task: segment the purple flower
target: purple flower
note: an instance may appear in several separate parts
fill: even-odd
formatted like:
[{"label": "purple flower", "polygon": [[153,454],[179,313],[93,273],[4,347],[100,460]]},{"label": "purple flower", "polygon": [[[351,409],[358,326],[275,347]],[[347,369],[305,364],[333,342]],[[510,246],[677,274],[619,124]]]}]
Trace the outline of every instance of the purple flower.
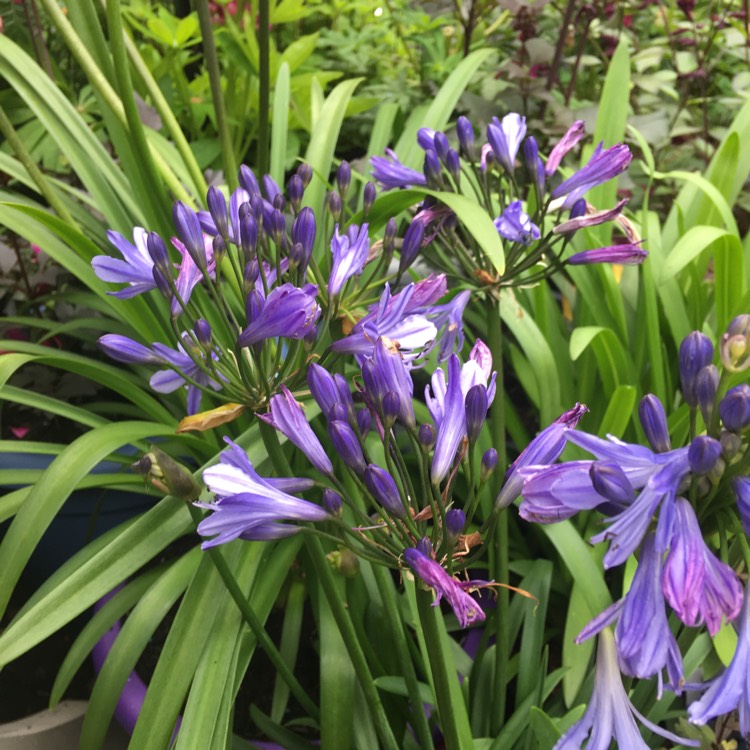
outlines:
[{"label": "purple flower", "polygon": [[238,346],[243,347],[250,346],[266,339],[278,337],[297,339],[304,338],[313,328],[321,313],[320,307],[316,301],[317,287],[309,284],[299,289],[288,282],[278,287],[273,289],[264,301],[260,310],[238,338]]},{"label": "purple flower", "polygon": [[427,181],[423,173],[417,171],[407,167],[401,163],[395,153],[390,149],[386,149],[387,157],[371,157],[370,162],[372,168],[371,173],[372,177],[379,182],[385,189],[400,188],[412,186],[425,186]]},{"label": "purple flower", "polygon": [[415,428],[416,422],[412,400],[413,392],[413,381],[400,353],[391,346],[381,336],[374,345],[372,356],[364,361],[362,367],[362,373],[365,395],[371,402],[376,409],[382,413],[384,399],[389,392],[395,394],[398,399],[397,415],[408,428]]},{"label": "purple flower", "polygon": [[591,208],[591,212],[587,211],[583,215],[574,217],[556,226],[552,230],[554,234],[565,234],[576,231],[582,228],[600,225],[614,219],[621,214],[624,207],[628,202],[627,198],[621,200],[611,209],[596,211]]},{"label": "purple flower", "polygon": [[282,433],[303,452],[317,470],[324,474],[333,475],[333,467],[328,455],[310,426],[305,416],[301,405],[295,400],[293,395],[286,386],[281,385],[281,394],[274,395],[270,401],[269,413],[257,416]]},{"label": "purple flower", "polygon": [[742,603],[742,592],[738,579],[730,567],[716,558],[705,544],[694,510],[687,500],[678,497],[675,506],[674,530],[670,550],[665,562],[663,580],[664,595],[680,619],[687,625],[693,627],[705,622],[711,636],[715,635],[721,626],[722,614],[729,622],[739,614]]},{"label": "purple flower", "polygon": [[258,475],[246,454],[240,447],[228,440],[230,447],[221,454],[220,463],[204,471],[203,478],[207,486],[217,497],[217,503],[195,503],[214,512],[199,524],[197,531],[203,536],[218,535],[214,538],[201,544],[204,549],[240,538],[248,540],[266,540],[279,538],[296,533],[300,529],[293,525],[286,525],[284,521],[321,521],[329,518],[328,512],[316,504],[294,497],[281,490],[278,482],[289,481],[265,479]]},{"label": "purple flower", "polygon": [[105,334],[98,341],[98,345],[108,356],[116,361],[127,364],[155,364],[159,365],[164,364],[164,360],[147,347],[127,337],[115,334]]},{"label": "purple flower", "polygon": [[364,474],[364,482],[367,488],[379,504],[391,515],[398,517],[404,517],[406,512],[398,486],[389,472],[374,464],[369,464],[366,468]]},{"label": "purple flower", "polygon": [[550,195],[553,200],[564,198],[560,207],[568,209],[590,189],[611,179],[626,170],[630,163],[632,155],[628,147],[621,143],[607,149],[603,148],[602,142],[596,148],[587,164],[555,188]]},{"label": "purple flower", "polygon": [[107,231],[107,236],[110,242],[122,255],[123,259],[113,258],[107,255],[100,255],[92,258],[92,265],[97,276],[104,281],[114,283],[128,283],[127,287],[118,291],[108,293],[121,299],[127,299],[156,288],[153,273],[154,262],[147,249],[147,239],[148,233],[142,227],[134,227],[133,232],[133,245],[120,234],[112,230]]},{"label": "purple flower", "polygon": [[465,404],[467,393],[478,384],[486,389],[486,402],[488,408],[494,399],[496,373],[492,372],[492,359],[489,350],[485,344],[478,339],[467,361],[462,367],[456,354],[450,356],[448,362],[448,383],[443,369],[439,368],[433,374],[430,385],[425,388],[425,399],[437,429],[437,434],[431,471],[431,476],[433,484],[439,484],[449,472],[462,441],[467,435],[466,410]]},{"label": "purple flower", "polygon": [[416,547],[405,549],[404,557],[414,573],[438,594],[433,606],[438,606],[443,596],[447,600],[457,618],[460,628],[466,628],[485,619],[485,614],[479,605],[470,595],[467,591],[478,586],[487,585],[486,581],[459,581],[451,576],[434,560]]},{"label": "purple flower", "polygon": [[539,433],[520,454],[509,468],[506,474],[503,486],[495,502],[496,507],[503,508],[511,504],[519,495],[525,479],[520,472],[522,468],[534,465],[548,464],[557,460],[565,447],[567,430],[575,427],[583,414],[589,410],[585,405],[577,403],[572,409],[564,413],[550,425]]},{"label": "purple flower", "polygon": [[368,224],[363,224],[360,228],[355,225],[348,227],[346,235],[339,235],[339,226],[335,225],[334,236],[331,241],[331,248],[333,259],[328,288],[330,296],[335,296],[339,294],[348,279],[361,273],[367,260],[369,247]]},{"label": "purple flower", "polygon": [[646,394],[641,401],[639,407],[639,417],[649,443],[655,452],[668,452],[671,448],[671,444],[665,410],[660,400],[654,394]]},{"label": "purple flower", "polygon": [[443,305],[432,306],[430,310],[430,318],[439,331],[439,338],[440,344],[437,358],[439,363],[445,361],[452,352],[460,352],[464,346],[463,314],[471,295],[470,291],[466,290],[459,293],[449,302]]},{"label": "purple flower", "polygon": [[530,218],[522,209],[522,205],[521,201],[514,201],[506,207],[501,216],[494,220],[495,227],[502,238],[514,242],[518,242],[524,245],[529,245],[540,238],[540,231],[538,227],[532,223]]},{"label": "purple flower", "polygon": [[698,746],[699,742],[682,738],[664,730],[646,719],[632,705],[623,687],[618,666],[617,653],[613,636],[608,628],[599,635],[593,693],[582,718],[559,739],[552,750],[579,750],[588,738],[587,750],[608,750],[613,739],[621,750],[649,750],[641,736],[634,717],[655,733],[676,743]]},{"label": "purple flower", "polygon": [[550,153],[546,163],[545,172],[547,176],[552,176],[555,172],[566,153],[572,149],[585,135],[585,123],[582,119],[574,122],[559,142],[555,146]]},{"label": "purple flower", "polygon": [[648,256],[648,252],[642,249],[639,245],[623,244],[579,252],[572,255],[565,261],[571,265],[584,265],[600,263],[610,263],[624,265],[637,265],[643,262]]},{"label": "purple flower", "polygon": [[345,378],[341,374],[332,375],[323,367],[314,362],[309,365],[307,373],[307,383],[313,397],[324,415],[328,418],[334,406],[340,405],[348,412],[353,412],[354,407],[349,388]]},{"label": "purple flower", "polygon": [[500,122],[497,117],[493,117],[492,121],[487,128],[487,137],[495,157],[508,173],[513,173],[516,156],[526,132],[526,118],[516,113],[509,113]]},{"label": "purple flower", "polygon": [[726,394],[719,404],[719,414],[725,428],[731,432],[739,433],[745,429],[750,423],[750,385],[743,383],[730,389]]},{"label": "purple flower", "polygon": [[727,669],[717,678],[712,683],[701,699],[693,703],[688,709],[689,718],[692,723],[700,725],[706,724],[710,719],[738,710],[741,734],[746,738],[750,733],[750,584],[745,591],[741,617],[739,622],[737,647],[734,655]]},{"label": "purple flower", "polygon": [[675,639],[669,627],[661,584],[662,576],[662,555],[656,550],[654,534],[650,534],[644,543],[639,562],[631,587],[624,598],[612,605],[590,622],[576,639],[576,643],[580,643],[598,633],[606,626],[618,619],[615,633],[620,666],[624,673],[634,677],[645,678],[658,674],[667,667],[670,683],[679,693],[683,681],[681,656]]}]

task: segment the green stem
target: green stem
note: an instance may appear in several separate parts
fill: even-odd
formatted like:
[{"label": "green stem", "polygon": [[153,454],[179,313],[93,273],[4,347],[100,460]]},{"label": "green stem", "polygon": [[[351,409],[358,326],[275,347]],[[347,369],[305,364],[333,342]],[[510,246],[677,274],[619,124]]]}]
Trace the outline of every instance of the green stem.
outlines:
[{"label": "green stem", "polygon": [[224,170],[224,177],[231,191],[235,190],[238,186],[238,172],[233,146],[226,116],[219,64],[207,0],[196,0],[196,4],[203,43],[204,58],[208,74],[222,153],[222,159]]},{"label": "green stem", "polygon": [[5,113],[4,109],[0,106],[0,130],[46,201],[59,217],[68,225],[80,231],[80,227],[70,214],[60,198],[36,164]]},{"label": "green stem", "polygon": [[265,175],[269,169],[269,119],[270,85],[270,34],[269,27],[270,23],[269,0],[259,0],[258,8],[259,12],[258,20],[259,24],[258,36],[259,54],[259,106],[258,129],[258,154],[257,159],[258,171],[260,175]]},{"label": "green stem", "polygon": [[[433,593],[416,587],[416,595],[417,609],[429,659],[438,714],[446,750],[468,750],[472,745],[466,743],[467,739],[460,730],[457,719],[461,712],[465,713],[465,708],[457,681],[457,674],[448,672],[438,618],[442,617],[440,609],[433,606]],[[452,691],[451,681],[457,682]],[[458,693],[455,701],[453,693]],[[468,716],[464,722],[468,724]],[[455,704],[461,701],[461,705]]]},{"label": "green stem", "polygon": [[[303,708],[317,722],[321,721],[318,708],[307,694],[291,671],[242,592],[220,549],[213,547],[207,550],[210,557],[230,594],[240,610],[245,621],[248,625],[259,643],[273,664],[278,674],[285,682],[294,696]],[[187,506],[196,525],[202,520],[202,514],[191,502]]]}]

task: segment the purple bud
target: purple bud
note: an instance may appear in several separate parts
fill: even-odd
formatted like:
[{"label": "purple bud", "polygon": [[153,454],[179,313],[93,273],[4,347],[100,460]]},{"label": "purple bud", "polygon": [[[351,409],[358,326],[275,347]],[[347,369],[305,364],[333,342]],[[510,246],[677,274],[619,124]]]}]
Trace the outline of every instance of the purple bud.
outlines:
[{"label": "purple bud", "polygon": [[298,174],[294,174],[288,181],[287,189],[287,193],[290,202],[295,212],[299,212],[305,189],[302,179]]},{"label": "purple bud", "polygon": [[252,170],[246,165],[242,165],[239,170],[239,181],[242,188],[250,195],[260,195],[260,188],[256,178]]},{"label": "purple bud", "polygon": [[260,193],[251,195],[249,203],[252,213],[258,223],[263,221],[266,205]]},{"label": "purple bud", "polygon": [[488,405],[487,389],[484,385],[478,384],[469,389],[465,398],[465,403],[467,436],[470,444],[474,444],[478,438],[487,415]]},{"label": "purple bud", "polygon": [[706,425],[710,424],[715,407],[715,403],[716,395],[719,383],[719,372],[715,365],[711,364],[701,369],[698,373],[695,380],[695,391],[698,402],[704,421]]},{"label": "purple bud", "polygon": [[460,116],[457,121],[456,126],[456,131],[462,155],[470,162],[476,161],[476,155],[474,131],[472,124],[465,116]]},{"label": "purple bud", "polygon": [[522,151],[524,159],[525,166],[529,181],[535,185],[537,193],[537,202],[541,203],[545,191],[546,177],[543,164],[538,154],[538,146],[534,136],[529,136],[523,143]]},{"label": "purple bud", "polygon": [[[152,271],[152,276],[158,290],[167,301],[171,301],[173,298],[173,290],[169,280],[164,275],[158,266],[154,265]],[[175,316],[175,310],[171,313]]]},{"label": "purple bud", "polygon": [[702,435],[693,439],[688,450],[688,459],[691,471],[695,474],[701,475],[710,473],[715,465],[721,454],[721,445],[719,441],[706,435]]},{"label": "purple bud", "polygon": [[330,409],[327,414],[329,422],[332,421],[347,421],[348,417],[348,412],[345,406],[341,403],[335,403]]},{"label": "purple bud", "polygon": [[386,428],[392,427],[398,417],[401,407],[401,400],[398,393],[389,390],[382,398],[382,415]]},{"label": "purple bud", "polygon": [[466,515],[464,511],[460,509],[452,509],[447,512],[445,518],[445,526],[447,534],[450,539],[455,540],[464,530],[466,523]]},{"label": "purple bud", "polygon": [[579,198],[573,205],[570,210],[569,217],[570,220],[578,219],[586,214],[587,208],[587,201],[583,198]]},{"label": "purple bud", "polygon": [[405,272],[414,262],[421,248],[425,232],[425,225],[423,221],[415,218],[410,225],[405,234],[401,250],[401,255],[398,272],[399,276]]},{"label": "purple bud", "polygon": [[172,269],[167,249],[163,239],[156,232],[149,232],[147,239],[147,249],[150,256],[154,263],[154,267],[158,268],[165,280],[171,279]]},{"label": "purple bud", "polygon": [[328,422],[328,429],[329,434],[334,449],[348,467],[352,469],[359,475],[363,474],[367,466],[362,451],[358,438],[347,422],[338,420]]},{"label": "purple bud", "polygon": [[557,169],[564,155],[578,143],[585,136],[585,121],[579,120],[572,125],[563,137],[552,150],[547,161],[546,172],[550,177]]},{"label": "purple bud", "polygon": [[388,221],[384,230],[383,245],[383,253],[387,260],[389,260],[393,253],[395,245],[395,238],[399,227],[395,218],[391,217]]},{"label": "purple bud", "polygon": [[198,268],[204,271],[208,268],[202,230],[196,212],[189,208],[179,200],[173,207],[173,218],[178,236]]},{"label": "purple bud", "polygon": [[434,150],[428,149],[425,154],[423,170],[428,186],[433,189],[442,189],[443,183],[442,171],[439,158]]},{"label": "purple bud", "polygon": [[209,211],[219,234],[225,239],[228,237],[228,217],[226,200],[222,192],[214,186],[210,186],[207,195],[207,203]]},{"label": "purple bud", "polygon": [[490,476],[497,466],[498,460],[498,454],[496,449],[490,448],[483,454],[481,464],[481,478],[483,482]]},{"label": "purple bud", "polygon": [[320,408],[323,414],[327,416],[334,405],[340,403],[340,398],[337,386],[334,377],[323,367],[315,363],[311,363],[307,371],[307,384],[314,399]]},{"label": "purple bud", "polygon": [[508,173],[513,174],[516,156],[526,132],[526,118],[516,113],[510,113],[500,121],[495,116],[487,128],[487,136],[492,152],[499,163]]},{"label": "purple bud", "polygon": [[357,426],[360,434],[364,439],[370,433],[372,418],[370,412],[366,407],[357,412],[356,416]]},{"label": "purple bud", "polygon": [[639,407],[639,417],[648,441],[654,451],[660,453],[671,451],[671,444],[665,411],[661,401],[654,394],[647,394],[641,401]]},{"label": "purple bud", "polygon": [[275,199],[281,192],[279,186],[269,174],[265,174],[262,178],[261,182],[262,188],[262,192],[266,199],[272,204]]},{"label": "purple bud", "polygon": [[427,558],[432,559],[433,555],[433,549],[432,545],[430,541],[427,537],[423,537],[416,545],[415,549]]},{"label": "purple bud", "polygon": [[399,517],[405,517],[405,510],[399,490],[393,477],[385,470],[374,464],[369,464],[364,473],[364,483],[377,502],[390,514]]},{"label": "purple bud", "polygon": [[732,480],[731,485],[736,498],[742,524],[744,530],[746,535],[750,536],[750,477],[737,477]]},{"label": "purple bud", "polygon": [[257,259],[253,259],[245,264],[243,277],[244,288],[247,295],[250,289],[254,288],[255,284],[259,277],[259,264]]},{"label": "purple bud", "polygon": [[196,340],[201,347],[208,352],[211,352],[212,336],[211,327],[207,321],[201,318],[195,321],[193,328]]},{"label": "purple bud", "polygon": [[273,240],[277,246],[281,246],[285,233],[286,226],[284,214],[279,209],[274,209],[271,213],[269,223],[270,233]]},{"label": "purple bud", "polygon": [[696,376],[701,369],[710,364],[713,357],[713,346],[709,338],[697,330],[687,336],[681,344],[679,352],[679,366],[683,397],[691,408],[697,407],[698,402],[695,387]]},{"label": "purple bud", "polygon": [[448,172],[457,186],[460,184],[461,170],[459,154],[453,149],[449,149],[446,155],[445,162],[446,168]]},{"label": "purple bud", "polygon": [[306,260],[304,264],[305,268],[309,262],[314,248],[316,236],[316,222],[313,210],[308,207],[304,207],[298,214],[293,223],[291,233],[293,243],[301,243]]},{"label": "purple bud", "polygon": [[338,191],[342,198],[345,198],[348,192],[351,180],[351,169],[349,163],[346,161],[342,161],[338,168],[336,176],[336,182],[338,187]]},{"label": "purple bud", "polygon": [[635,244],[622,244],[589,250],[576,253],[569,257],[566,262],[571,265],[582,265],[604,263],[610,263],[622,265],[637,265],[643,262],[648,256],[648,252],[639,245]]},{"label": "purple bud", "polygon": [[724,427],[731,432],[739,433],[745,429],[750,423],[750,385],[746,384],[741,384],[729,390],[719,404],[719,414]]},{"label": "purple bud", "polygon": [[302,180],[304,187],[307,188],[311,181],[313,176],[313,170],[311,166],[307,163],[303,163],[298,166],[296,173]]},{"label": "purple bud", "polygon": [[632,486],[620,466],[614,463],[597,461],[592,463],[589,472],[594,490],[604,498],[618,505],[630,505],[635,499],[635,493]]},{"label": "purple bud", "polygon": [[363,191],[363,213],[366,218],[370,210],[376,199],[377,191],[375,184],[368,181],[365,185]]},{"label": "purple bud", "polygon": [[444,133],[440,132],[436,132],[434,138],[434,149],[439,159],[440,159],[444,164],[450,147],[448,139]]},{"label": "purple bud", "polygon": [[216,235],[212,242],[214,260],[217,267],[220,265],[226,253],[227,245],[224,239],[221,235]]},{"label": "purple bud", "polygon": [[720,357],[723,367],[730,372],[740,372],[750,367],[750,315],[744,314],[734,318],[721,338],[720,345]]},{"label": "purple bud", "polygon": [[286,208],[286,200],[283,194],[279,192],[274,198],[272,202],[273,208],[278,210],[283,213]]},{"label": "purple bud", "polygon": [[306,263],[307,259],[302,244],[298,242],[293,244],[289,249],[288,253],[289,263],[289,269],[293,270],[303,265],[303,270],[306,270]]},{"label": "purple bud", "polygon": [[249,292],[246,301],[246,312],[247,324],[249,325],[257,319],[263,309],[265,302],[263,295],[260,291],[253,287]]},{"label": "purple bud", "polygon": [[258,230],[258,225],[255,219],[248,210],[244,212],[240,211],[239,226],[239,232],[240,246],[242,250],[245,261],[248,262],[256,256],[257,252]]},{"label": "purple bud", "polygon": [[422,424],[419,429],[418,434],[418,438],[420,445],[425,452],[428,453],[434,445],[436,440],[436,432],[434,427],[430,424]]},{"label": "purple bud", "polygon": [[341,495],[337,492],[327,487],[323,492],[323,495],[322,499],[324,508],[333,516],[337,516],[341,513],[343,502]]},{"label": "purple bud", "polygon": [[429,128],[423,127],[418,130],[417,135],[417,140],[418,144],[423,150],[434,149],[435,147],[434,142],[436,131]]},{"label": "purple bud", "polygon": [[335,222],[339,222],[343,207],[341,198],[337,192],[332,192],[328,194],[327,201],[327,208]]}]

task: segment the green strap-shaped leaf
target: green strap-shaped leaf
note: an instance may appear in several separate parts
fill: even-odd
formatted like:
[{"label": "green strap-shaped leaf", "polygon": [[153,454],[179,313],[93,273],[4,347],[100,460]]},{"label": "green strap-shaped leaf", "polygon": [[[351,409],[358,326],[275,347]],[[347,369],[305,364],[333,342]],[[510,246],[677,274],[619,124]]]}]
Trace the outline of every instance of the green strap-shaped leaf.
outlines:
[{"label": "green strap-shaped leaf", "polygon": [[273,112],[270,157],[270,174],[277,184],[282,185],[284,180],[287,151],[288,120],[289,116],[290,81],[290,70],[287,62],[283,62],[280,67],[278,75],[276,79],[273,96]]}]

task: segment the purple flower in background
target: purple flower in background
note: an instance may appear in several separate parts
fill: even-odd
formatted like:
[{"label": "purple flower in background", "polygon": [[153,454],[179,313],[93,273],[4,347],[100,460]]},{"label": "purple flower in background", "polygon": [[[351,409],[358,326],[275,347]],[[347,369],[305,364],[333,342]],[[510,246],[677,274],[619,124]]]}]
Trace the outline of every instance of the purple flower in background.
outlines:
[{"label": "purple flower in background", "polygon": [[590,622],[576,639],[576,643],[580,643],[598,633],[617,619],[615,634],[621,670],[630,676],[645,678],[661,673],[666,667],[673,688],[679,693],[683,679],[681,656],[675,639],[669,627],[661,584],[662,574],[662,555],[656,550],[654,534],[650,534],[644,543],[632,585],[624,598],[612,605]]},{"label": "purple flower in background", "polygon": [[588,738],[587,750],[608,750],[613,739],[621,750],[648,750],[648,746],[642,738],[634,717],[655,733],[678,744],[698,746],[700,742],[682,738],[662,729],[645,718],[635,709],[623,687],[619,669],[614,639],[610,630],[606,629],[599,635],[593,693],[582,718],[567,731],[554,746],[553,750],[579,750]]},{"label": "purple flower in background", "polygon": [[565,447],[567,430],[575,427],[583,414],[589,410],[585,405],[577,403],[572,409],[564,413],[550,425],[539,433],[520,454],[509,468],[506,474],[503,486],[495,502],[496,507],[502,508],[508,506],[520,495],[524,480],[520,470],[525,467],[552,463],[557,460]]},{"label": "purple flower in background", "polygon": [[369,247],[368,225],[364,224],[360,227],[353,225],[348,228],[347,233],[343,236],[339,234],[339,226],[335,225],[334,236],[331,241],[331,248],[333,259],[328,288],[329,294],[334,297],[339,294],[347,280],[353,276],[361,273],[366,263]]},{"label": "purple flower in background", "polygon": [[552,191],[551,196],[552,200],[563,199],[560,208],[570,209],[588,190],[609,180],[625,171],[629,165],[633,155],[625,144],[618,144],[606,150],[601,142],[595,149],[588,163],[569,178],[565,180]]},{"label": "purple flower in background", "polygon": [[316,300],[317,286],[308,284],[299,289],[290,283],[286,283],[271,291],[254,318],[239,336],[237,344],[241,347],[250,346],[266,339],[278,337],[297,339],[303,338],[312,330],[320,315],[321,309]]},{"label": "purple flower in background", "polygon": [[488,584],[486,581],[459,581],[448,574],[441,565],[419,549],[415,547],[406,549],[403,556],[415,574],[436,592],[437,597],[432,606],[438,606],[443,596],[447,600],[457,618],[461,628],[466,628],[485,619],[485,614],[477,602],[470,595],[467,590]]},{"label": "purple flower in background", "polygon": [[501,216],[494,220],[495,227],[503,238],[513,242],[518,242],[527,246],[540,239],[540,231],[538,227],[532,223],[530,218],[522,209],[522,205],[521,201],[514,201],[506,207]]},{"label": "purple flower in background", "polygon": [[566,261],[569,265],[584,265],[602,263],[608,263],[624,265],[637,265],[642,263],[648,256],[648,252],[638,245],[624,244],[584,251],[576,253],[569,257]]},{"label": "purple flower in background", "polygon": [[104,281],[114,283],[128,283],[127,287],[118,291],[107,293],[122,299],[127,299],[156,288],[153,273],[154,262],[147,249],[147,239],[148,233],[142,227],[135,227],[133,231],[133,245],[118,232],[109,229],[107,236],[110,242],[122,255],[123,259],[113,258],[107,255],[100,255],[92,258],[92,265],[97,276]]},{"label": "purple flower in background", "polygon": [[750,735],[750,583],[745,591],[741,617],[739,622],[737,647],[731,662],[725,671],[712,682],[701,699],[690,705],[688,712],[690,721],[695,724],[702,725],[714,718],[738,710],[739,715],[740,731],[744,738]]},{"label": "purple flower in background", "polygon": [[308,422],[301,405],[295,400],[293,394],[282,384],[280,393],[270,399],[269,413],[257,416],[285,435],[293,444],[297,446],[320,472],[329,475],[333,474],[333,467],[329,457]]},{"label": "purple flower in background", "polygon": [[425,175],[402,164],[394,152],[390,149],[386,149],[387,158],[375,156],[370,159],[372,177],[379,182],[385,189],[400,188],[412,186],[425,186],[427,183]]},{"label": "purple flower in background", "polygon": [[201,547],[205,549],[240,538],[247,540],[266,540],[284,537],[300,531],[298,527],[283,523],[287,521],[321,521],[329,518],[328,512],[316,504],[289,495],[278,486],[280,482],[294,482],[299,480],[276,480],[266,479],[258,475],[244,450],[227,439],[230,448],[221,453],[220,463],[204,471],[203,478],[207,486],[217,497],[217,503],[195,503],[214,512],[198,525],[198,533],[203,536],[217,535],[214,539],[204,542]]},{"label": "purple flower in background", "polygon": [[515,159],[526,132],[526,118],[516,113],[509,113],[500,122],[497,117],[493,117],[492,121],[487,128],[487,137],[493,153],[496,159],[506,171],[512,174],[514,170]]},{"label": "purple flower in background", "polygon": [[664,596],[683,622],[692,627],[705,622],[710,634],[715,635],[721,626],[723,614],[729,622],[739,614],[742,602],[742,592],[738,579],[730,567],[716,558],[705,544],[695,512],[687,500],[679,497],[675,504],[674,523],[670,549],[664,565],[663,584]]}]

